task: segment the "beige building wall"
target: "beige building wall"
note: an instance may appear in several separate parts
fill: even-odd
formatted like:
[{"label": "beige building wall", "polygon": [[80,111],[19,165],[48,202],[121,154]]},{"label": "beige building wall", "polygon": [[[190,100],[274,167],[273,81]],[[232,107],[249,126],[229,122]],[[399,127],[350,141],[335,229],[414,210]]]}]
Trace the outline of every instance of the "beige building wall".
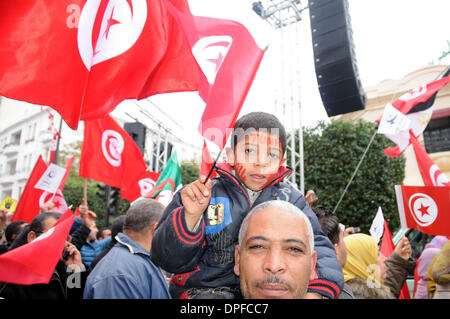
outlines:
[{"label": "beige building wall", "polygon": [[[415,88],[433,81],[448,67],[445,65],[433,65],[424,67],[408,74],[400,79],[388,79],[381,82],[377,85],[366,88],[367,102],[364,110],[354,112],[336,116],[332,119],[341,119],[346,120],[362,118],[367,121],[375,121],[381,116],[387,103],[392,102],[402,95]],[[409,146],[405,152],[406,162],[404,185],[420,186],[424,185],[418,168],[416,158],[412,146]],[[432,118],[436,118],[450,116],[450,84],[439,91],[436,97],[434,105],[434,109]],[[450,178],[450,151],[442,152],[429,154],[431,158],[440,169]],[[423,135],[419,139],[423,144]]]}]

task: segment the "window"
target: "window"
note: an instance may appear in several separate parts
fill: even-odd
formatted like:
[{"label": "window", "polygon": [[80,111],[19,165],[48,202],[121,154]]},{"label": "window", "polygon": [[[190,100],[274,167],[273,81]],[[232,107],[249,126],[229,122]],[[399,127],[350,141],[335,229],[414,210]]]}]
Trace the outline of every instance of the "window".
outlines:
[{"label": "window", "polygon": [[427,153],[434,153],[439,152],[450,151],[450,116],[448,116],[430,120],[426,129],[423,134],[424,134],[424,142]]},{"label": "window", "polygon": [[20,145],[21,133],[21,131],[15,133],[11,136],[11,140],[10,144],[13,145]]},{"label": "window", "polygon": [[12,175],[14,175],[16,172],[17,160],[12,160],[14,161],[9,161],[7,164],[7,174]]}]

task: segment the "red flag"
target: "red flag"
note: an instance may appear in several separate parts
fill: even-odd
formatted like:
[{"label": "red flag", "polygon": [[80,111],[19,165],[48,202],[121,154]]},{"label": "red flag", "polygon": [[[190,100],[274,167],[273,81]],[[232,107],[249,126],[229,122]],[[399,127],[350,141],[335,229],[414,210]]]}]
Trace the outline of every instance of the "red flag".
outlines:
[{"label": "red flag", "polygon": [[133,181],[122,187],[121,192],[121,198],[125,198],[131,202],[141,197],[144,197],[152,191],[156,184],[161,174],[157,172],[144,171],[138,178]]},{"label": "red flag", "polygon": [[[68,2],[64,1],[44,0],[38,2],[26,0],[0,1],[0,95],[37,104],[50,106],[58,112],[72,129],[77,129],[79,119],[88,120],[104,116],[114,109],[123,99],[141,99],[157,93],[180,91],[195,91],[198,87],[198,71],[193,58],[179,28],[160,1],[147,0],[107,1],[97,1],[75,0]],[[182,11],[189,11],[186,0],[170,0]]]},{"label": "red flag", "polygon": [[[392,239],[392,236],[387,223],[388,222],[384,221],[384,229],[382,241],[380,248],[380,253],[381,253],[387,258],[389,258],[394,250],[395,250],[395,246]],[[408,286],[406,282],[405,283],[400,291],[400,294],[398,299],[411,299],[410,296]]]},{"label": "red flag", "polygon": [[425,186],[450,186],[450,182],[447,177],[431,159],[425,150],[415,136],[412,133],[410,136],[413,147],[420,172]]},{"label": "red flag", "polygon": [[70,172],[70,170],[72,166],[73,162],[75,158],[75,155],[72,156],[72,157],[67,160],[65,168],[66,170],[65,174],[60,184],[59,189],[62,191],[64,188],[65,184]]},{"label": "red flag", "polygon": [[381,253],[387,258],[389,258],[395,248],[395,246],[393,242],[391,233],[388,227],[388,225],[386,221],[384,221],[384,229],[383,236],[380,248],[380,253]]},{"label": "red flag", "polygon": [[430,235],[442,235],[446,236],[450,235],[450,187],[438,186],[412,186],[396,185],[395,188],[401,224],[403,228],[413,228]]},{"label": "red flag", "polygon": [[35,189],[34,187],[46,170],[47,169],[47,165],[40,155],[24,188],[22,195],[19,200],[13,216],[11,217],[11,221],[15,221],[22,220],[30,223],[35,216],[39,213],[40,206],[39,205],[39,201],[43,191],[39,189]]},{"label": "red flag", "polygon": [[223,149],[230,131],[233,127],[263,56],[264,51],[258,47],[248,30],[241,24],[234,21],[194,16],[189,13],[180,12],[165,0],[164,2],[170,12],[182,27],[185,36],[200,69],[199,94],[206,105],[199,127],[199,131],[202,135],[216,144]]},{"label": "red flag", "polygon": [[[205,139],[204,142],[202,150],[202,160],[200,168],[200,172],[199,175],[207,177],[212,167],[213,163],[213,161],[210,154]],[[216,172],[214,171],[213,170],[210,177],[211,179],[217,176],[218,176]]]},{"label": "red flag", "polygon": [[121,188],[131,180],[136,180],[142,172],[146,170],[146,165],[140,150],[134,141],[126,131],[110,116],[99,119],[90,121],[85,121],[84,138],[80,159],[79,176],[93,179],[114,187]]},{"label": "red flag", "polygon": [[67,237],[75,217],[69,212],[70,216],[64,214],[61,218],[62,220],[57,223],[45,233],[41,235],[33,241],[10,251],[0,255],[0,282],[5,282],[24,285],[39,284],[39,283],[46,284],[49,282],[57,263],[61,257]]},{"label": "red flag", "polygon": [[450,82],[449,72],[450,68],[448,68],[440,79],[414,89],[403,95],[391,104],[387,105],[382,117],[377,121],[380,121],[379,133],[382,126],[385,132],[392,131],[389,133],[382,133],[398,145],[394,147],[389,147],[384,150],[385,154],[391,157],[396,157],[401,155],[410,143],[410,129],[415,137],[420,136],[425,129],[430,119],[433,112],[433,104],[438,91]]}]

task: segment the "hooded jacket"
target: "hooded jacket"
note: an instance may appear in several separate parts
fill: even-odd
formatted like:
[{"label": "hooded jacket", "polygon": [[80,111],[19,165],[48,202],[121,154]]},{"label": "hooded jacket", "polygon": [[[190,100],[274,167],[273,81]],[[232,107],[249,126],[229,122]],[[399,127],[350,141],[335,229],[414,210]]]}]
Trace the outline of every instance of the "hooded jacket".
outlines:
[{"label": "hooded jacket", "polygon": [[234,274],[234,250],[238,242],[239,229],[243,220],[253,207],[260,203],[272,200],[285,200],[295,205],[305,213],[311,222],[314,234],[314,248],[317,253],[316,278],[309,283],[308,292],[315,292],[329,298],[335,298],[340,292],[343,286],[343,278],[342,269],[337,259],[335,251],[327,236],[322,232],[316,216],[301,193],[292,186],[281,181],[286,177],[291,174],[292,170],[286,167],[280,167],[277,177],[264,187],[259,195],[253,203],[246,191],[245,185],[233,174],[233,168],[227,163],[217,164],[216,171],[220,175],[212,180],[212,192],[209,205],[204,213],[199,225],[194,232],[189,230],[186,224],[180,192],[175,193],[174,197],[165,210],[156,230],[152,241],[151,258],[155,263],[168,272],[174,274],[170,286],[171,295],[175,298],[188,298],[187,290],[191,288],[204,288],[227,287],[234,289],[239,289],[240,285],[239,277]]}]

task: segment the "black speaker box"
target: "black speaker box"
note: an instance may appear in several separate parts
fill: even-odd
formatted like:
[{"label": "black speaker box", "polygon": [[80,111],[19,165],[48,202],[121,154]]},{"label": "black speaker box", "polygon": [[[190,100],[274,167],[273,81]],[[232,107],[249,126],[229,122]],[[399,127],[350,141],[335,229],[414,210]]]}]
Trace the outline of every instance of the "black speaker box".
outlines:
[{"label": "black speaker box", "polygon": [[359,77],[355,52],[353,42],[350,17],[348,11],[348,0],[309,0],[309,9],[316,76],[320,94],[328,116],[332,116],[351,112],[364,109],[366,101],[366,96]]},{"label": "black speaker box", "polygon": [[142,123],[138,122],[130,122],[124,124],[124,130],[130,135],[137,145],[143,154],[144,154],[145,144],[146,128]]}]

